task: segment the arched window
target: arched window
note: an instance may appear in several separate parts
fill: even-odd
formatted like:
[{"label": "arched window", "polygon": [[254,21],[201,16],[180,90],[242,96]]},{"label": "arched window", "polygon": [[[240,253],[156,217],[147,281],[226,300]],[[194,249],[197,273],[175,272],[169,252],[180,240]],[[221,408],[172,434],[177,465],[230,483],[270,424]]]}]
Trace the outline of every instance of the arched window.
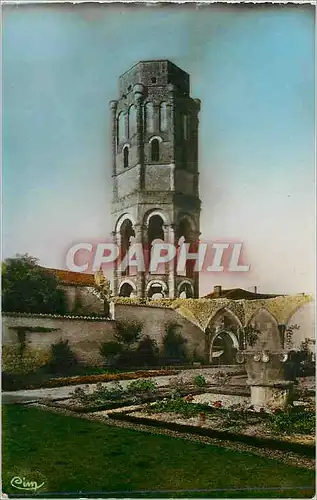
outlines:
[{"label": "arched window", "polygon": [[123,162],[124,168],[127,168],[129,165],[129,150],[128,146],[125,146],[123,149]]},{"label": "arched window", "polygon": [[155,162],[159,161],[159,143],[158,139],[153,139],[151,142],[151,161]]},{"label": "arched window", "polygon": [[154,132],[154,107],[152,103],[148,102],[145,107],[145,127],[146,131],[150,133]]},{"label": "arched window", "polygon": [[167,104],[166,102],[162,102],[160,106],[160,131],[166,131],[168,127],[167,110]]},{"label": "arched window", "polygon": [[128,133],[130,139],[136,132],[137,130],[136,107],[133,105],[129,107],[128,124]]},{"label": "arched window", "polygon": [[117,124],[117,128],[118,142],[119,143],[123,142],[126,138],[125,123],[125,114],[122,112],[120,112],[118,116]]}]

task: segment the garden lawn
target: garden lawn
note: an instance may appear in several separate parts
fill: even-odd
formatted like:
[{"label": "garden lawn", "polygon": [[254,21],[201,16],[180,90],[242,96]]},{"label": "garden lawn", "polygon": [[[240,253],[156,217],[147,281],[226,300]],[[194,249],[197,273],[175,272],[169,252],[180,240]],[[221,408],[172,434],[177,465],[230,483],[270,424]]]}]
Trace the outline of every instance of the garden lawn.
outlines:
[{"label": "garden lawn", "polygon": [[[32,480],[39,474],[46,484],[36,493],[49,497],[49,493],[68,492],[74,495],[80,492],[81,497],[90,492],[98,492],[97,496],[121,497],[161,497],[256,498],[312,498],[314,491],[314,471],[289,466],[277,461],[245,453],[160,435],[150,434],[123,428],[112,427],[102,423],[56,414],[30,407],[15,405],[3,405],[3,492],[28,496],[27,492],[14,489],[10,484],[12,477],[19,476]],[[157,490],[227,489],[219,492],[175,493],[168,492],[159,494]],[[156,490],[152,493],[131,493],[136,490]],[[243,489],[242,491],[227,491],[232,488]]]}]

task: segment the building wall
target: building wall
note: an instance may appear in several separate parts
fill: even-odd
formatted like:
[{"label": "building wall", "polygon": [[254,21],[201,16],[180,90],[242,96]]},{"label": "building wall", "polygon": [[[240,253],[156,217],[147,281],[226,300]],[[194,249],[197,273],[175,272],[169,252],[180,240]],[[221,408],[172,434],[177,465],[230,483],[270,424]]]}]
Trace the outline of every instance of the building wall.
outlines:
[{"label": "building wall", "polygon": [[101,365],[103,360],[99,353],[99,348],[102,343],[113,339],[114,321],[86,319],[67,318],[59,316],[55,317],[48,315],[30,315],[4,314],[2,318],[2,345],[13,345],[18,343],[17,331],[11,327],[39,327],[52,328],[52,331],[44,332],[26,332],[27,345],[32,348],[41,349],[45,351],[50,349],[51,345],[57,343],[60,339],[67,340],[74,353],[78,356],[79,361],[85,364],[92,365]]},{"label": "building wall", "polygon": [[193,324],[175,312],[174,310],[162,307],[138,306],[130,305],[116,304],[114,307],[114,319],[121,321],[140,321],[143,325],[143,334],[147,335],[156,340],[160,348],[162,345],[166,325],[171,322],[175,322],[179,324],[179,331],[187,341],[187,346],[190,353],[196,350],[197,354],[204,355],[205,340],[203,332]]},{"label": "building wall", "polygon": [[103,302],[97,297],[93,293],[93,288],[85,286],[79,286],[63,285],[61,288],[63,289],[66,295],[68,310],[69,313],[74,313],[82,315],[97,314],[103,314]]}]

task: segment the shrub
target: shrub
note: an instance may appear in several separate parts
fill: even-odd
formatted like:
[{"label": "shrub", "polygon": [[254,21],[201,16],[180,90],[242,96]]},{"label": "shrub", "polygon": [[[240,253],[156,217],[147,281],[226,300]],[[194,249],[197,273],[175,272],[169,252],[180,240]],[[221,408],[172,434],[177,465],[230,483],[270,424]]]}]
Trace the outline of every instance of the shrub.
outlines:
[{"label": "shrub", "polygon": [[194,417],[198,415],[202,412],[210,413],[211,411],[210,407],[206,405],[186,402],[181,398],[173,398],[175,399],[164,400],[151,405],[147,405],[146,411],[149,413],[159,413],[172,412],[181,415],[186,418]]},{"label": "shrub", "polygon": [[201,376],[203,375],[198,375],[193,378],[193,380],[194,384],[198,387],[205,387],[207,384],[205,377]]},{"label": "shrub", "polygon": [[128,347],[132,346],[134,344],[140,340],[143,325],[137,321],[127,322],[120,321],[116,321],[115,331],[114,336],[118,343],[122,344]]},{"label": "shrub", "polygon": [[159,355],[159,351],[158,346],[156,341],[148,336],[145,336],[139,343],[136,352],[136,356],[138,364],[142,366],[155,366],[158,362]]},{"label": "shrub", "polygon": [[137,380],[133,381],[128,385],[127,390],[130,393],[134,395],[141,395],[145,393],[149,394],[151,395],[156,393],[157,389],[157,383],[150,379],[146,380],[139,379],[141,380]]},{"label": "shrub", "polygon": [[270,417],[269,424],[274,431],[278,433],[284,433],[289,434],[293,433],[304,434],[313,434],[315,431],[315,412],[310,409],[306,409],[300,406],[290,406],[284,411],[277,411]]},{"label": "shrub", "polygon": [[163,338],[163,356],[171,362],[184,361],[187,355],[186,349],[186,345],[187,341],[182,335],[182,334],[177,331],[180,325],[174,322],[172,322],[167,324],[165,330],[165,334]]},{"label": "shrub", "polygon": [[108,401],[116,400],[120,399],[124,396],[125,392],[124,390],[118,381],[112,383],[112,386],[108,387],[100,383],[96,383],[96,389],[92,392],[87,392],[82,388],[76,388],[74,392],[70,395],[76,400],[78,400],[83,404],[102,404]]},{"label": "shrub", "polygon": [[122,352],[123,350],[123,345],[118,342],[112,341],[108,341],[110,342],[105,342],[100,346],[100,350],[99,351],[101,356],[105,359],[108,364],[115,365],[118,358]]},{"label": "shrub", "polygon": [[78,362],[76,357],[69,345],[69,340],[61,340],[55,344],[51,345],[51,359],[48,365],[49,372],[57,373],[68,373]]},{"label": "shrub", "polygon": [[2,370],[8,374],[25,374],[35,372],[39,368],[43,366],[49,362],[50,356],[49,351],[45,351],[28,347],[25,347],[22,354],[20,345],[9,345],[7,346],[3,346],[2,351]]},{"label": "shrub", "polygon": [[169,381],[169,387],[170,387],[172,391],[172,394],[175,398],[175,396],[179,396],[187,387],[185,382],[183,378],[179,376],[168,379],[170,380]]},{"label": "shrub", "polygon": [[213,383],[217,384],[218,385],[226,385],[230,380],[232,375],[220,370],[216,372],[215,372],[212,377]]},{"label": "shrub", "polygon": [[315,375],[315,362],[313,358],[313,354],[309,348],[309,340],[305,339],[301,344],[299,350],[295,351],[295,350],[290,351],[289,355],[289,359],[286,364],[286,371],[287,375],[290,379],[294,379],[298,377],[313,376]]}]

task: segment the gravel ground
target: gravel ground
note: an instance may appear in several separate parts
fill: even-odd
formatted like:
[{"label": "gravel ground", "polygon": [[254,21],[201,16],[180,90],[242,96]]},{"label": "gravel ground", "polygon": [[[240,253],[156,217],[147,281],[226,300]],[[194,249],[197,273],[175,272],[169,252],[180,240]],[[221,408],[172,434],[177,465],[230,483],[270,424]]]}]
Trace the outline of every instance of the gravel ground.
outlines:
[{"label": "gravel ground", "polygon": [[277,460],[290,465],[315,470],[315,459],[308,457],[304,457],[295,453],[252,446],[242,443],[234,442],[212,438],[163,429],[154,428],[146,425],[114,420],[108,417],[107,412],[98,412],[90,414],[78,414],[64,409],[48,407],[34,402],[32,406],[56,413],[88,420],[102,422],[106,425],[110,425],[116,427],[127,428],[152,434],[167,435],[171,437],[185,439],[190,441],[203,443],[209,445],[224,447],[230,449]]}]

